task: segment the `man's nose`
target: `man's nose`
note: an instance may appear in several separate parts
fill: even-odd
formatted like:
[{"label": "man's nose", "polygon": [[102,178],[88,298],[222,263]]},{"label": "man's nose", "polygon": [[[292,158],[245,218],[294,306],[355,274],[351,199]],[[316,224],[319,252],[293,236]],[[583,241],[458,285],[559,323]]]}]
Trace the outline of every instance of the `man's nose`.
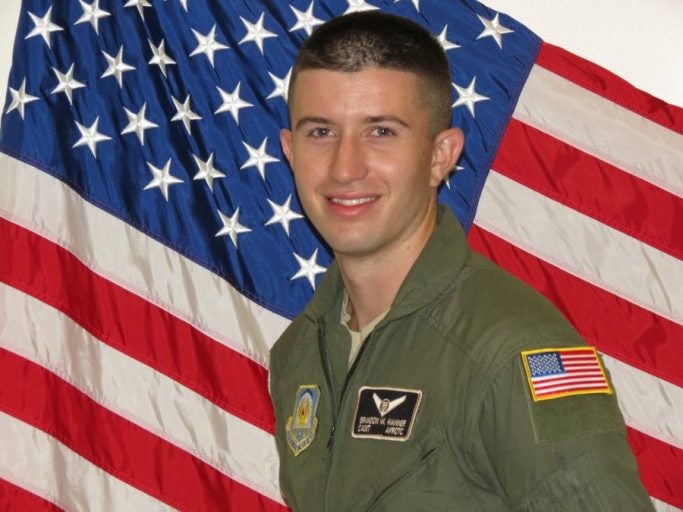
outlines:
[{"label": "man's nose", "polygon": [[331,177],[336,181],[342,183],[346,183],[361,179],[368,173],[364,162],[362,145],[356,138],[350,135],[342,135],[338,142],[331,167]]}]

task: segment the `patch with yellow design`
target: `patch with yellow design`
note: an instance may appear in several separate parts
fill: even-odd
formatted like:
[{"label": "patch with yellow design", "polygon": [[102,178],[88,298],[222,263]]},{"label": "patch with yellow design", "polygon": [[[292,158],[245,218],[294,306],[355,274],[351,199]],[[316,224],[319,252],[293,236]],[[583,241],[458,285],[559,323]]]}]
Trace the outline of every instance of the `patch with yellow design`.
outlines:
[{"label": "patch with yellow design", "polygon": [[320,391],[317,385],[303,385],[299,387],[296,395],[293,416],[289,417],[285,428],[286,432],[286,439],[288,444],[296,457],[313,442],[317,430],[318,422],[316,414],[320,396]]}]

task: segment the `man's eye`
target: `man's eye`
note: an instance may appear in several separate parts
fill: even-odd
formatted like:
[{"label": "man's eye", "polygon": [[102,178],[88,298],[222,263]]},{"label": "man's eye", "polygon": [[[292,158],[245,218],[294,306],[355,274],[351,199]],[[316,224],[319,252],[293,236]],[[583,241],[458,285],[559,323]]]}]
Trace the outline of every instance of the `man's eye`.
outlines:
[{"label": "man's eye", "polygon": [[331,135],[331,131],[329,128],[321,127],[315,127],[317,128],[313,128],[309,133],[309,136],[315,138],[320,138],[327,137]]},{"label": "man's eye", "polygon": [[372,133],[376,136],[384,137],[394,135],[395,133],[392,129],[385,127],[378,126],[378,127],[373,128]]}]

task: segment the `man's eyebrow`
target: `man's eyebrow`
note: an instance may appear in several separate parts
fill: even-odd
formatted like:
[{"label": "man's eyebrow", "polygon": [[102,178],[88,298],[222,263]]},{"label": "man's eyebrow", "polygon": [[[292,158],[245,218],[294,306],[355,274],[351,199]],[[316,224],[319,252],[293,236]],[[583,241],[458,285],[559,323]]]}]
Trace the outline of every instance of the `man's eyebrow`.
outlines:
[{"label": "man's eyebrow", "polygon": [[332,124],[332,121],[323,117],[317,116],[306,116],[298,120],[294,128],[297,129],[303,125],[308,123],[315,124],[324,124],[328,125]]},{"label": "man's eyebrow", "polygon": [[369,124],[375,124],[379,123],[392,122],[397,123],[405,127],[409,128],[410,126],[404,121],[400,118],[396,116],[390,115],[380,115],[376,116],[370,116],[365,119],[365,122]]}]

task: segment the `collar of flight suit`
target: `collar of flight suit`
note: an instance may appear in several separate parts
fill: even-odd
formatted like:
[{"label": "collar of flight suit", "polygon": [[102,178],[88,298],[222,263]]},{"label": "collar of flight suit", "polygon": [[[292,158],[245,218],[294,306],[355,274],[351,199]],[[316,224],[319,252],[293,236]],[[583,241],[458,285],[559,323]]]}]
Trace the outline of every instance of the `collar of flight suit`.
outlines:
[{"label": "collar of flight suit", "polygon": [[[402,284],[387,315],[381,324],[410,314],[435,300],[450,287],[464,265],[470,252],[464,233],[457,219],[447,206],[438,205],[437,216],[437,227]],[[337,264],[335,260],[329,267],[319,286],[304,312],[306,316],[315,321],[322,317],[339,311],[343,297],[343,284]]]}]

